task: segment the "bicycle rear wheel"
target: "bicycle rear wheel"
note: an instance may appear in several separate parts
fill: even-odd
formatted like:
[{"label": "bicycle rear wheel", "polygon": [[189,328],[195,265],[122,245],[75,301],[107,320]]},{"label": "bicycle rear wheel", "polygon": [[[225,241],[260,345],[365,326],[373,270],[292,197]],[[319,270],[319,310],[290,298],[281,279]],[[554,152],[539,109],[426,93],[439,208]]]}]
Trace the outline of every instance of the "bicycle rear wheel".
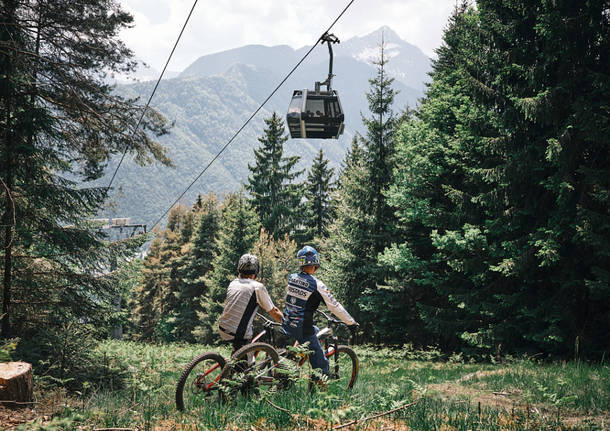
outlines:
[{"label": "bicycle rear wheel", "polygon": [[252,393],[261,385],[272,385],[277,377],[277,368],[279,361],[279,356],[274,347],[266,343],[257,342],[246,345],[235,352],[227,363],[222,372],[221,378],[225,387],[225,396],[230,397],[236,396],[240,392],[245,395]]},{"label": "bicycle rear wheel", "polygon": [[339,345],[337,348],[337,355],[335,360],[335,355],[334,350],[325,354],[329,361],[329,373],[328,386],[343,389],[352,389],[358,377],[359,365],[358,359],[356,354],[351,348],[344,345]]},{"label": "bicycle rear wheel", "polygon": [[190,410],[194,410],[205,407],[214,397],[218,392],[222,371],[226,364],[225,359],[219,354],[212,352],[206,352],[197,357],[186,367],[178,381],[176,392],[176,406],[179,411]]}]

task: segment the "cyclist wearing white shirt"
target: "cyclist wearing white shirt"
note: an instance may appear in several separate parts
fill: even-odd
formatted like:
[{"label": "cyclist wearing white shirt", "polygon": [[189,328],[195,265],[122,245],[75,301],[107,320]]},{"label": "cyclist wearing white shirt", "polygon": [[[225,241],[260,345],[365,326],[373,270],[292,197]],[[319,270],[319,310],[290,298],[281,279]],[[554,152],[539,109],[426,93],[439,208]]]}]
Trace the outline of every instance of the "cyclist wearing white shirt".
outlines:
[{"label": "cyclist wearing white shirt", "polygon": [[275,307],[264,285],[254,279],[259,271],[259,263],[257,257],[251,254],[246,254],[240,257],[238,265],[239,276],[231,282],[228,288],[223,312],[218,321],[220,335],[223,340],[232,341],[234,352],[241,347],[249,343],[253,335],[252,322],[259,306],[269,313],[276,321],[281,322],[282,314],[279,309]]}]

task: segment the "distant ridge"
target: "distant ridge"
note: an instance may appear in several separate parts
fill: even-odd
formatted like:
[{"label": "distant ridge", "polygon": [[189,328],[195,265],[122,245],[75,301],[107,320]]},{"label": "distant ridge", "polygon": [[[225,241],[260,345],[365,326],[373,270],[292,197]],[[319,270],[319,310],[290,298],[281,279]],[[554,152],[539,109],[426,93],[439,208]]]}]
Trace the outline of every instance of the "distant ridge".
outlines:
[{"label": "distant ridge", "polygon": [[[335,46],[334,50],[335,60],[346,57],[350,57],[361,63],[371,66],[373,60],[378,57],[382,33],[386,44],[386,53],[391,60],[388,66],[388,72],[407,86],[422,92],[425,88],[425,83],[430,79],[427,75],[430,69],[430,59],[417,47],[403,40],[388,26],[382,26],[381,28],[361,37],[354,37],[346,40]],[[284,76],[311,46],[305,46],[296,50],[286,45],[280,45],[271,47],[260,45],[249,45],[202,56],[195,61],[180,73],[179,77],[196,77],[216,75],[223,73],[232,66],[239,63],[252,65],[260,69],[266,69],[278,75]],[[328,62],[328,54],[326,48],[321,47],[311,53],[308,61],[315,64]],[[327,69],[321,68],[321,73],[318,80],[323,80]]]},{"label": "distant ridge", "polygon": [[203,56],[196,60],[179,74],[180,78],[189,77],[198,77],[216,75],[222,74],[232,66],[236,64],[246,64],[255,66],[260,69],[277,70],[281,71],[288,70],[297,57],[296,51],[287,45],[269,47],[261,45],[248,45]]},{"label": "distant ridge", "polygon": [[[115,180],[113,196],[115,208],[99,214],[105,217],[130,216],[134,222],[150,224],[156,220],[267,96],[301,57],[304,47],[297,50],[285,45],[272,47],[249,45],[200,57],[175,78],[162,80],[151,105],[176,124],[170,134],[161,139],[176,167],[168,168],[163,166],[141,167],[126,158]],[[338,169],[355,132],[364,132],[360,114],[369,115],[365,92],[369,89],[369,79],[376,74],[376,66],[369,61],[379,55],[378,48],[383,30],[390,62],[387,67],[396,78],[394,88],[399,91],[395,99],[394,111],[398,112],[408,105],[414,107],[423,95],[424,81],[431,62],[419,49],[403,41],[386,26],[363,37],[349,39],[335,47],[333,88],[338,89],[346,118],[346,131],[338,141],[288,139],[285,150],[288,154],[301,156],[300,168],[308,169],[315,154],[322,148],[332,167]],[[325,79],[328,69],[328,53],[326,47],[318,47],[266,106],[184,198],[184,204],[191,204],[198,193],[214,192],[220,194],[239,189],[249,174],[247,165],[264,127],[264,121],[274,110],[284,117],[293,90],[313,87],[314,82]],[[147,98],[155,81],[117,86],[117,91],[126,96]],[[115,160],[109,164],[107,172],[113,172]],[[102,178],[99,184],[107,184],[109,178]]]}]

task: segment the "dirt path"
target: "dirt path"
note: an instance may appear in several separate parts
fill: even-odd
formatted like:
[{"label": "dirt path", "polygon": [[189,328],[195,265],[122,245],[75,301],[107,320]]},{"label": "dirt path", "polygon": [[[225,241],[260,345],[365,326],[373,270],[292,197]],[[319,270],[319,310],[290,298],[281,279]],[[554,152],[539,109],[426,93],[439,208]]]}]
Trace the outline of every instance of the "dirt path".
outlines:
[{"label": "dirt path", "polygon": [[[489,376],[505,374],[513,370],[506,368],[479,371],[465,375],[453,382],[447,382],[436,384],[430,384],[426,386],[428,390],[446,400],[468,400],[472,405],[491,408],[498,410],[511,411],[521,410],[533,414],[540,415],[546,418],[557,416],[557,409],[549,405],[543,404],[528,404],[521,390],[513,388],[501,391],[495,391],[469,386],[462,384],[473,379],[479,379]],[[567,426],[575,426],[581,424],[586,420],[591,421],[599,425],[610,423],[610,413],[599,415],[579,415],[568,409],[559,410],[561,422]]]}]

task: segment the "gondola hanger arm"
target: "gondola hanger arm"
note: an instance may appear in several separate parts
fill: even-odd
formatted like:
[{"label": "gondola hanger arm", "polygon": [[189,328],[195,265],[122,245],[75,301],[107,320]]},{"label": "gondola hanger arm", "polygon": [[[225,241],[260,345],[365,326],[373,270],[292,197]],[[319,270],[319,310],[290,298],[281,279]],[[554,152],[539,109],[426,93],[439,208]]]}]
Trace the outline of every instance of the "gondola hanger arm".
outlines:
[{"label": "gondola hanger arm", "polygon": [[338,37],[330,33],[326,32],[320,37],[319,41],[322,43],[327,43],[330,57],[329,64],[329,71],[328,76],[326,80],[322,82],[315,82],[315,88],[316,92],[319,92],[322,85],[326,86],[329,92],[332,90],[331,85],[332,77],[334,76],[332,72],[333,70],[333,56],[332,43],[340,43]]}]

